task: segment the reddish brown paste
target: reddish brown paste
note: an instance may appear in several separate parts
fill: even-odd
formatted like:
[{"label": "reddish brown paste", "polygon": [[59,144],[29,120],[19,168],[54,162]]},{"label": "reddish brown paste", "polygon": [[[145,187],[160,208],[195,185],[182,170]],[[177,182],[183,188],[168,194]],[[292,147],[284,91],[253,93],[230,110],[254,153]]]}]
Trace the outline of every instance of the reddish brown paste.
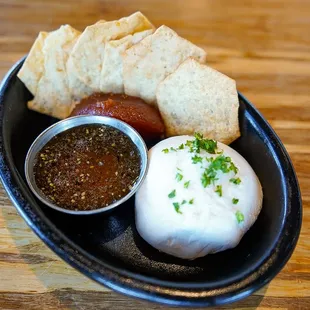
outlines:
[{"label": "reddish brown paste", "polygon": [[165,129],[164,124],[157,109],[147,104],[140,98],[119,94],[110,94],[96,93],[83,99],[75,108],[70,116],[83,115],[94,115],[107,116],[119,119],[129,124],[133,127],[146,139],[154,139],[159,137],[164,134]]},{"label": "reddish brown paste", "polygon": [[112,127],[103,125],[83,125],[66,131],[56,136],[47,143],[39,153],[37,157],[34,169],[35,179],[37,185],[48,199],[60,207],[72,210],[89,210],[101,208],[107,206],[125,196],[131,189],[140,174],[140,156],[136,147],[130,139],[122,132]]}]

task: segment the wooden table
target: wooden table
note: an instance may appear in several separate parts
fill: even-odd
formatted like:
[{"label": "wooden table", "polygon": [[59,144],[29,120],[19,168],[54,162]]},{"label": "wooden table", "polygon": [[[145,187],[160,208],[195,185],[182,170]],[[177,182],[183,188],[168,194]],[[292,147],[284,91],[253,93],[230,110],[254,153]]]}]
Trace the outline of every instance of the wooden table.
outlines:
[{"label": "wooden table", "polygon": [[[178,0],[170,1],[130,0],[106,1],[84,0],[51,0],[47,1],[33,0],[0,0],[0,76],[2,77],[11,66],[28,51],[39,30],[52,30],[63,24],[68,23],[80,30],[102,18],[108,20],[125,16],[137,10],[144,12],[157,26],[165,24],[176,30],[179,34],[208,50],[208,63],[213,67],[227,74],[237,81],[238,89],[252,101],[269,121],[284,143],[289,152],[297,171],[303,198],[304,213],[303,226],[297,248],[289,262],[280,274],[267,286],[250,297],[233,305],[237,309],[310,309],[310,130],[310,1],[302,0],[242,0],[225,1],[221,0]],[[18,214],[1,188],[0,196],[0,309],[46,310],[53,309],[167,309],[169,308],[131,299],[117,294],[94,283],[64,263],[41,242],[27,226]],[[229,304],[225,309],[233,309]]]}]

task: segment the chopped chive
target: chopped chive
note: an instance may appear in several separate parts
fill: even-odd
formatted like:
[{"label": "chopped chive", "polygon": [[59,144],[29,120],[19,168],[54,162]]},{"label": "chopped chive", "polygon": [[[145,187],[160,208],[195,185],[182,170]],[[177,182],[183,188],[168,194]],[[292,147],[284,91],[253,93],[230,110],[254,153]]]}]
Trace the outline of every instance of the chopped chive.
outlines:
[{"label": "chopped chive", "polygon": [[237,185],[239,185],[241,183],[241,179],[239,177],[237,178],[231,178],[230,181],[231,182]]},{"label": "chopped chive", "polygon": [[217,149],[217,143],[215,140],[211,140],[203,138],[203,135],[199,133],[195,133],[194,135],[195,139],[190,147],[190,151],[193,151],[197,153],[200,153],[200,149],[202,149],[206,151],[211,154],[215,154]]},{"label": "chopped chive", "polygon": [[179,173],[177,173],[176,175],[176,179],[179,183],[183,178],[183,175]]},{"label": "chopped chive", "polygon": [[181,204],[182,205],[188,202],[185,200],[183,200]]},{"label": "chopped chive", "polygon": [[191,140],[187,140],[185,144],[185,146],[191,147],[193,142]]},{"label": "chopped chive", "polygon": [[194,199],[193,197],[190,201],[189,199],[189,204],[193,204],[194,203]]},{"label": "chopped chive", "polygon": [[205,169],[205,171],[202,175],[201,180],[203,187],[205,188],[212,183],[213,185],[217,179],[218,181],[218,178],[216,178],[216,172],[213,170]]},{"label": "chopped chive", "polygon": [[235,198],[233,198],[232,201],[233,204],[237,204],[239,201],[239,199]]},{"label": "chopped chive", "polygon": [[180,150],[184,149],[184,144],[183,143],[177,148]]},{"label": "chopped chive", "polygon": [[166,148],[161,151],[164,153],[168,153],[169,152],[168,148]]},{"label": "chopped chive", "polygon": [[239,224],[244,221],[244,217],[243,213],[238,210],[237,212],[236,210],[235,216],[236,214],[236,218]]},{"label": "chopped chive", "polygon": [[192,162],[193,164],[202,163],[202,157],[201,157],[197,155],[196,155],[190,159],[192,159]]},{"label": "chopped chive", "polygon": [[184,183],[184,188],[188,188],[190,183],[190,181],[188,181]]},{"label": "chopped chive", "polygon": [[180,210],[180,206],[178,202],[174,202],[173,205],[175,209],[176,212],[180,214],[182,214],[182,212]]},{"label": "chopped chive", "polygon": [[210,164],[204,171],[202,175],[201,180],[203,187],[206,187],[212,183],[213,185],[216,180],[218,180],[217,175],[217,171],[221,171],[224,173],[228,173],[233,170],[236,174],[238,172],[238,168],[235,166],[230,157],[225,157],[224,155],[220,155],[215,158],[211,157],[206,159]]},{"label": "chopped chive", "polygon": [[238,168],[233,164],[235,163],[231,162],[229,170],[233,171],[236,175],[238,172]]},{"label": "chopped chive", "polygon": [[216,188],[215,192],[218,193],[219,196],[222,197],[222,185],[217,185]]},{"label": "chopped chive", "polygon": [[176,190],[175,189],[169,193],[168,196],[170,198],[174,198],[176,195]]},{"label": "chopped chive", "polygon": [[203,139],[203,135],[201,133],[197,132],[195,132],[194,135],[195,138],[199,140]]}]

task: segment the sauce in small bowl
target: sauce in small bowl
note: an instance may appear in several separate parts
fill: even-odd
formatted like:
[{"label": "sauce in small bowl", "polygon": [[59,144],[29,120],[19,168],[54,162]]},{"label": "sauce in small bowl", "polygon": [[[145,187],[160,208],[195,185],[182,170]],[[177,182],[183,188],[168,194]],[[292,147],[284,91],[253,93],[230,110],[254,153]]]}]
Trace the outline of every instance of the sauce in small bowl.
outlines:
[{"label": "sauce in small bowl", "polygon": [[147,168],[147,150],[143,140],[135,130],[124,122],[109,117],[95,116],[78,116],[61,121],[48,128],[34,141],[27,154],[25,166],[26,179],[33,193],[43,202],[54,209],[73,214],[91,214],[109,210],[119,205],[131,197],[139,187],[144,178]]}]

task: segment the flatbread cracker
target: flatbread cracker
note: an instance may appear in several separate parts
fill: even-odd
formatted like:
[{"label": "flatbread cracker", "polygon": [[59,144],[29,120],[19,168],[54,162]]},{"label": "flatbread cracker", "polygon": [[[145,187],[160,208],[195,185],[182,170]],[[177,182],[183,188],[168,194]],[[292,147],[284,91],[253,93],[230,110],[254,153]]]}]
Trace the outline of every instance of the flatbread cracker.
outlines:
[{"label": "flatbread cracker", "polygon": [[69,56],[66,66],[68,81],[68,85],[71,96],[72,101],[80,101],[81,99],[90,95],[94,92],[92,88],[88,86],[86,80],[79,76],[79,73],[74,63],[70,57]]},{"label": "flatbread cracker", "polygon": [[30,51],[22,67],[17,75],[18,77],[25,85],[32,94],[35,96],[38,83],[41,77],[43,72],[44,62],[43,48],[44,42],[48,35],[48,32],[40,32],[33,45],[32,46]]},{"label": "flatbread cracker", "polygon": [[[66,66],[67,73],[70,92],[71,94],[72,101],[77,102],[81,100],[81,99],[90,95],[94,92],[92,88],[88,86],[86,81],[83,77],[79,76],[79,73],[73,61],[73,57],[69,57]],[[102,24],[106,22],[106,20],[100,20],[95,23],[95,25]]]},{"label": "flatbread cracker", "polygon": [[72,108],[71,97],[67,81],[66,64],[70,51],[71,53],[72,48],[80,34],[81,33],[68,25],[63,25],[58,30],[51,32],[44,42],[43,50],[44,58],[44,68],[41,79],[39,81],[36,93],[34,99],[27,104],[29,108],[38,112],[46,114],[60,119],[68,117],[70,115]]},{"label": "flatbread cracker", "polygon": [[123,72],[123,64],[122,53],[130,47],[135,44],[136,44],[149,35],[153,33],[153,29],[149,29],[141,32],[136,33],[133,35],[129,35],[121,39],[117,40],[113,40],[106,42],[105,47],[104,58],[102,66],[101,76],[100,81],[100,91],[106,93],[124,93]]},{"label": "flatbread cracker", "polygon": [[238,117],[238,112],[239,104],[235,81],[221,73],[192,59],[188,59],[179,66],[177,70],[160,83],[157,90],[157,98],[158,106],[166,127],[166,132],[168,136],[183,135],[190,135],[196,132],[202,133],[206,138],[213,139],[228,144],[237,139],[240,135]]},{"label": "flatbread cracker", "polygon": [[141,12],[137,12],[129,16],[118,20],[95,24],[87,27],[79,38],[70,55],[70,66],[74,66],[78,77],[81,81],[90,87],[94,92],[100,90],[100,78],[102,66],[104,58],[105,42],[122,38],[130,34],[155,28]]},{"label": "flatbread cracker", "polygon": [[156,91],[158,84],[177,68],[181,63],[189,57],[192,57],[203,63],[206,61],[206,52],[202,49],[182,37],[178,36],[176,32],[166,26],[161,26],[154,33],[143,40],[139,43],[128,49],[124,54],[123,64],[124,68],[124,83],[125,93],[128,95],[139,97],[148,103],[156,106]]}]

